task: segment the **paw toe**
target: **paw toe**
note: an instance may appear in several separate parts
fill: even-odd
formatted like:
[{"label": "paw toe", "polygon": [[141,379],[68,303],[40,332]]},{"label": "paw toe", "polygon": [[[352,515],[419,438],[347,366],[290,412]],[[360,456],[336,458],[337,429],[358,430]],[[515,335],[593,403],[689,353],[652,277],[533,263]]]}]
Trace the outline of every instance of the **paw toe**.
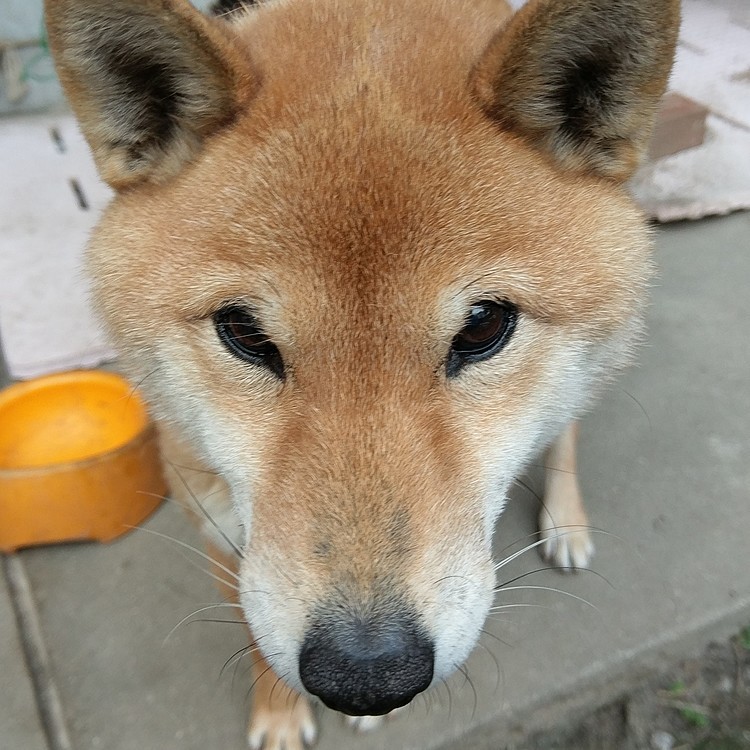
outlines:
[{"label": "paw toe", "polygon": [[384,716],[372,716],[366,715],[364,716],[346,716],[345,719],[347,726],[359,733],[365,733],[373,731],[379,728],[384,722]]},{"label": "paw toe", "polygon": [[379,716],[372,716],[368,715],[362,716],[345,716],[346,724],[352,729],[360,733],[365,733],[373,731],[381,727],[386,720],[390,720],[402,712],[406,710],[407,706],[395,709],[387,714]]},{"label": "paw toe", "polygon": [[575,570],[587,568],[594,553],[594,548],[588,529],[557,529],[553,528],[541,531],[545,542],[541,547],[543,559],[564,570]]},{"label": "paw toe", "polygon": [[303,750],[313,744],[317,737],[317,727],[310,706],[304,699],[299,699],[295,707],[290,710],[281,711],[257,710],[252,714],[247,737],[250,750]]}]

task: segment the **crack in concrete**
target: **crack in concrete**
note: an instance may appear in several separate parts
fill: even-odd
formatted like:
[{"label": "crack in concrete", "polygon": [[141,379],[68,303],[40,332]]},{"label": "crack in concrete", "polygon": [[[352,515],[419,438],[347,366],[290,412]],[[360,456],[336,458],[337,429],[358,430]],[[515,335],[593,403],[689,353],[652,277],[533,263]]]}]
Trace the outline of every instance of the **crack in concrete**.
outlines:
[{"label": "crack in concrete", "polygon": [[40,720],[45,734],[49,750],[73,750],[59,694],[51,670],[47,651],[31,586],[22,562],[16,554],[2,554],[2,562],[27,667],[31,680]]}]

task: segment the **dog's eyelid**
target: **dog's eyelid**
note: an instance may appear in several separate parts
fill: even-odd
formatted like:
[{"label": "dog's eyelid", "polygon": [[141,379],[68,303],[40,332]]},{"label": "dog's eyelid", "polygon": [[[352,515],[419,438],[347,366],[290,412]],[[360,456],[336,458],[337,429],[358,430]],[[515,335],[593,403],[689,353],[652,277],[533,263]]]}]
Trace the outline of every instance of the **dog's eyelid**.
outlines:
[{"label": "dog's eyelid", "polygon": [[237,359],[252,365],[264,367],[283,381],[286,375],[283,359],[276,345],[266,333],[256,317],[244,306],[230,304],[224,306],[214,313],[211,319],[217,335],[227,351]]},{"label": "dog's eyelid", "polygon": [[445,366],[447,378],[454,378],[467,366],[487,360],[501,352],[511,339],[517,327],[519,315],[518,308],[510,302],[484,298],[475,302],[468,308],[463,326],[453,337]]},{"label": "dog's eyelid", "polygon": [[483,303],[490,302],[518,310],[520,306],[510,300],[509,296],[503,293],[487,292],[484,293],[480,292],[471,295],[466,309],[470,310],[474,306],[479,305]]},{"label": "dog's eyelid", "polygon": [[242,312],[255,320],[259,319],[257,306],[247,299],[240,297],[235,297],[224,300],[219,304],[213,306],[213,310],[205,317],[212,317],[230,309],[238,310]]}]

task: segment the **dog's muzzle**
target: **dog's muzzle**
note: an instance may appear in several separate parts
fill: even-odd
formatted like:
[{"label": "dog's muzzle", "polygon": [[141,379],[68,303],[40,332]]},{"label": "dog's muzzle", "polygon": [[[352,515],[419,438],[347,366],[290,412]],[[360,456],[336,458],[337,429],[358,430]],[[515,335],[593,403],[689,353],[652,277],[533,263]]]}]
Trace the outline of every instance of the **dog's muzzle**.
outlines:
[{"label": "dog's muzzle", "polygon": [[381,715],[407,704],[419,693],[425,690],[432,682],[434,663],[434,648],[432,642],[413,617],[402,613],[375,617],[354,616],[336,613],[318,619],[308,631],[304,640],[299,658],[300,677],[305,688],[312,694],[320,698],[329,708],[351,715]]}]

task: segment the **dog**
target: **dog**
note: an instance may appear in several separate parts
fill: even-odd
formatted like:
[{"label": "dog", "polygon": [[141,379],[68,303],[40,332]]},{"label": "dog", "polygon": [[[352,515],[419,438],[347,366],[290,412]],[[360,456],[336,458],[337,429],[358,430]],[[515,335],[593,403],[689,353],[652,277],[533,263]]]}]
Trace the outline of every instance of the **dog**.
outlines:
[{"label": "dog", "polygon": [[671,64],[679,21],[678,0],[532,0],[514,15],[502,0],[273,0],[217,17],[204,16],[183,0],[47,0],[46,25],[60,78],[101,174],[117,193],[90,239],[87,261],[96,308],[161,426],[165,467],[175,498],[194,508],[218,572],[256,638],[255,685],[248,737],[251,748],[296,750],[315,739],[312,697],[367,726],[451,674],[471,653],[493,598],[492,534],[511,484],[537,452],[548,448],[545,498],[539,521],[543,554],[562,569],[587,567],[593,550],[576,474],[576,421],[611,374],[628,362],[641,334],[651,267],[649,231],[623,188],[646,147]]}]

